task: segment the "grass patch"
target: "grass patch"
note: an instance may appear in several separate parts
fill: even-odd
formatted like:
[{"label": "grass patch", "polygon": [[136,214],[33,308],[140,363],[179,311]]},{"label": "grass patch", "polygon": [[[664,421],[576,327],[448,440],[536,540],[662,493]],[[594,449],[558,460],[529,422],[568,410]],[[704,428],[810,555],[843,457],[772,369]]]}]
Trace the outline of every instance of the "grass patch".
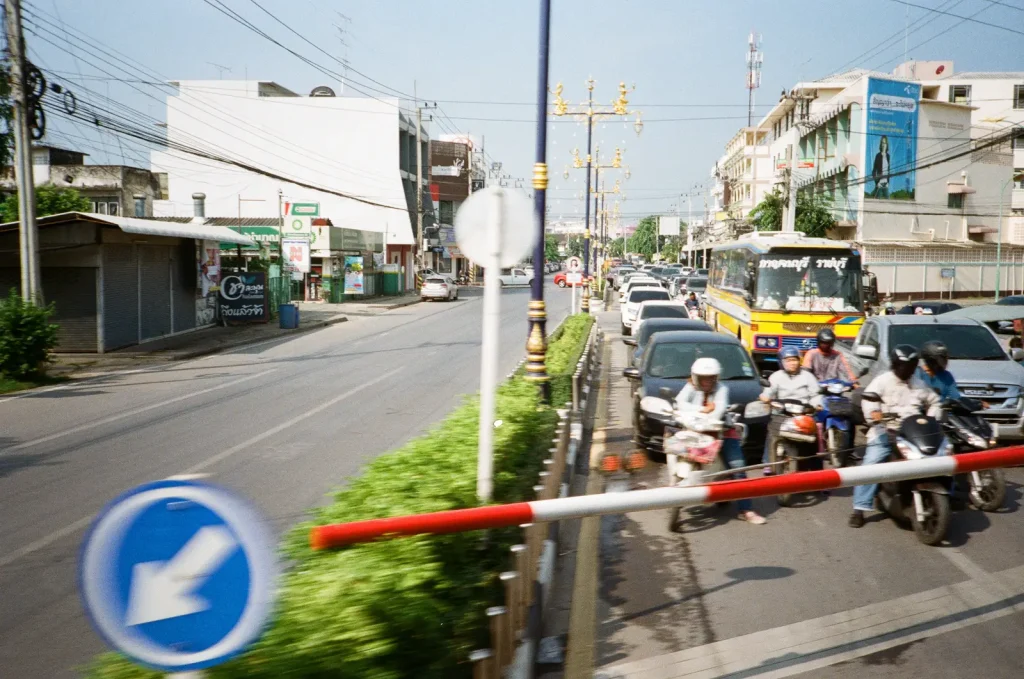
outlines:
[{"label": "grass patch", "polygon": [[65,376],[45,376],[34,378],[30,380],[16,380],[11,378],[0,376],[0,395],[31,389],[44,386],[48,386],[63,383],[69,379]]}]

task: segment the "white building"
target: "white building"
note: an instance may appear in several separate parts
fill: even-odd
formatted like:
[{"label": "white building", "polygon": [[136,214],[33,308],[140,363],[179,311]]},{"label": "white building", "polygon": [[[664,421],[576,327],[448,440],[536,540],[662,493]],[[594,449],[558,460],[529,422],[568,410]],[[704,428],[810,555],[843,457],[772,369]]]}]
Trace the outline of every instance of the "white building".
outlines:
[{"label": "white building", "polygon": [[715,199],[730,219],[745,219],[753,209],[773,188],[772,167],[767,143],[770,136],[769,129],[758,127],[741,128],[725,147],[725,152],[718,162],[716,187],[718,194]]},{"label": "white building", "polygon": [[[216,157],[225,157],[287,179],[279,179],[216,160],[190,155],[172,149],[151,153],[152,171],[168,174],[168,200],[156,201],[153,213],[163,216],[191,215],[194,194],[205,194],[207,217],[279,217],[279,201],[319,203],[319,216],[337,227],[382,233],[388,261],[405,267],[408,283],[412,280],[415,215],[415,124],[400,114],[398,99],[336,97],[325,88],[317,88],[318,96],[302,96],[270,81],[177,81],[178,94],[167,99],[167,143],[196,147]],[[421,130],[424,166],[429,168],[428,135]],[[424,171],[421,191],[426,191],[428,171]]]}]

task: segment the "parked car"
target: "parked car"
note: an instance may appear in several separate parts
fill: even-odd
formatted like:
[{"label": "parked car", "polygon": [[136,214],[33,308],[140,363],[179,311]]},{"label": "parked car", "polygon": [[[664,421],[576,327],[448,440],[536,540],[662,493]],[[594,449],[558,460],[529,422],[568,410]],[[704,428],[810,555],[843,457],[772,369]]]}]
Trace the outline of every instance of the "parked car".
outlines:
[{"label": "parked car", "polygon": [[920,301],[918,302],[910,302],[895,313],[898,315],[910,315],[917,314],[920,308],[923,314],[938,315],[962,308],[960,305],[950,302],[926,301]]},{"label": "parked car", "polygon": [[636,317],[633,325],[632,332],[638,331],[646,320],[658,318],[689,318],[689,312],[685,305],[681,302],[669,300],[652,300],[641,303],[638,308]]},{"label": "parked car", "polygon": [[859,382],[865,388],[875,376],[889,370],[889,353],[894,346],[904,344],[919,347],[929,340],[939,340],[948,346],[950,359],[948,368],[956,380],[962,395],[988,403],[989,407],[980,413],[994,428],[1000,440],[1024,438],[1024,367],[1016,362],[1024,358],[1024,351],[1016,349],[1008,353],[1000,344],[993,332],[979,321],[965,318],[945,318],[923,315],[883,315],[866,318],[850,350],[838,345],[839,350],[848,352],[855,367],[868,370]]},{"label": "parked car", "polygon": [[[560,271],[553,277],[553,282],[557,287],[564,288],[570,285],[568,278],[570,272]],[[577,285],[582,285],[582,275],[583,274],[579,273],[580,277],[580,281]]]},{"label": "parked car", "polygon": [[647,277],[634,277],[627,281],[620,290],[620,304],[624,304],[630,291],[638,287],[659,288],[661,287],[655,279]]},{"label": "parked car", "polygon": [[634,347],[630,363],[632,367],[639,368],[643,353],[651,338],[658,333],[677,330],[698,331],[712,331],[712,327],[703,321],[686,318],[652,318],[643,323],[634,335],[622,338],[625,345]]},{"label": "parked car", "polygon": [[447,301],[458,299],[459,289],[454,279],[450,276],[434,275],[425,279],[421,291],[421,300],[424,301],[440,299]]},{"label": "parked car", "polygon": [[613,286],[617,291],[622,286],[625,281],[625,278],[630,274],[636,271],[635,267],[626,265],[619,267],[616,271]]},{"label": "parked car", "polygon": [[1024,305],[1024,295],[1009,295],[1011,296],[1006,296],[999,300],[996,304],[1001,305],[1010,305],[1017,306]]},{"label": "parked car", "polygon": [[656,300],[662,300],[669,301],[668,291],[660,287],[637,287],[630,289],[620,310],[622,335],[631,334],[631,329],[635,322],[641,303]]},{"label": "parked car", "polygon": [[722,367],[720,381],[728,388],[730,404],[741,404],[746,408],[741,421],[748,425],[747,443],[751,462],[760,460],[770,409],[758,400],[763,387],[754,362],[737,338],[719,333],[703,331],[664,331],[651,337],[644,352],[640,366],[627,368],[622,372],[637,387],[633,399],[633,423],[635,444],[659,455],[662,451],[664,424],[645,418],[640,408],[640,400],[647,396],[674,399],[690,377],[690,368],[696,359],[702,357],[716,358]]},{"label": "parked car", "polygon": [[521,285],[528,285],[532,283],[534,276],[532,272],[528,272],[522,268],[514,267],[516,268],[503,269],[498,278],[502,286]]}]

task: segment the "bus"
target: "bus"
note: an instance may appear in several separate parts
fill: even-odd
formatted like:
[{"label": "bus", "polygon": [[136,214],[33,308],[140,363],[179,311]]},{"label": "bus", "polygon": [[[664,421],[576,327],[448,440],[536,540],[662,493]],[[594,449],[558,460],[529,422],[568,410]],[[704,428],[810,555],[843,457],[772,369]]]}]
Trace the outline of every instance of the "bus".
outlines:
[{"label": "bus", "polygon": [[843,241],[807,237],[800,233],[756,232],[712,249],[706,299],[706,320],[715,330],[735,335],[752,354],[762,373],[778,368],[776,353],[783,347],[795,347],[804,352],[814,347],[817,332],[825,327],[833,329],[839,341],[853,341],[863,323],[864,311],[861,257],[855,246]]}]

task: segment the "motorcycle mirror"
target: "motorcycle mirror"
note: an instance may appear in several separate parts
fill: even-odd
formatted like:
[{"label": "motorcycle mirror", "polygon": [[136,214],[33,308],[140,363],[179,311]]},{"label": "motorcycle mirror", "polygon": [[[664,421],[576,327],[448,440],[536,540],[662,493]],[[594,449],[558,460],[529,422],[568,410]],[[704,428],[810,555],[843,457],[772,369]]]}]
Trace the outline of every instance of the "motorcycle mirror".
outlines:
[{"label": "motorcycle mirror", "polygon": [[659,397],[663,399],[671,402],[674,398],[673,390],[668,387],[661,387],[659,390]]},{"label": "motorcycle mirror", "polygon": [[864,392],[862,395],[862,400],[877,403],[882,401],[881,397],[877,393],[871,392]]}]

